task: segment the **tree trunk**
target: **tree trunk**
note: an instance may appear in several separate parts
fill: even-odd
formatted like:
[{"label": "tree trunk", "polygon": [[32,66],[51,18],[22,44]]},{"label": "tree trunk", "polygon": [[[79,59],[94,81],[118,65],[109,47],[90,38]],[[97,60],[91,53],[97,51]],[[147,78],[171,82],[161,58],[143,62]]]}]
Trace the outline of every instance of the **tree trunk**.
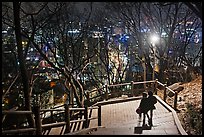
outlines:
[{"label": "tree trunk", "polygon": [[77,89],[74,83],[73,79],[72,78],[71,83],[70,81],[73,91],[74,95],[76,99],[77,104],[79,107],[83,107],[83,105],[80,100],[80,98],[77,92]]},{"label": "tree trunk", "polygon": [[74,77],[74,79],[78,85],[79,90],[80,94],[80,103],[83,108],[84,106],[84,94],[85,96],[84,92],[83,87],[80,82],[76,79]]},{"label": "tree trunk", "polygon": [[159,67],[158,80],[163,83],[163,82],[167,82],[165,77],[164,76],[164,70],[166,70],[167,66],[167,62],[163,59],[165,58],[160,58],[159,62],[160,66]]},{"label": "tree trunk", "polygon": [[[72,89],[69,91],[71,91],[70,94],[70,103],[71,101],[73,105],[74,102],[72,102],[73,100],[73,94],[75,96],[77,105],[80,107],[83,107],[83,104],[80,100],[80,98],[77,92],[77,89],[74,81],[75,81],[73,77],[71,79],[71,77],[66,75],[67,80],[65,81],[67,81],[66,86]],[[71,87],[68,86],[69,83]]]},{"label": "tree trunk", "polygon": [[[18,2],[13,2],[14,21],[15,31],[17,45],[18,59],[20,67],[21,77],[22,77],[23,91],[25,99],[25,110],[31,111],[31,104],[30,102],[31,98],[29,94],[29,81],[27,71],[25,66],[25,62],[23,54],[22,41],[21,34],[20,17],[20,3]],[[30,127],[34,127],[34,120],[32,116],[30,115],[27,116],[27,117]]]}]

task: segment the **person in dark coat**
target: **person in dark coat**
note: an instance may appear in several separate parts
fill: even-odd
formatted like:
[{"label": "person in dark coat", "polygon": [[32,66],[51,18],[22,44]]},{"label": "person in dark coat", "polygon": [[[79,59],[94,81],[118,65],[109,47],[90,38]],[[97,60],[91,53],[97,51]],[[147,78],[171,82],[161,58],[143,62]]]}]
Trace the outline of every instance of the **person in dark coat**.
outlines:
[{"label": "person in dark coat", "polygon": [[142,126],[145,126],[146,125],[145,122],[146,115],[149,120],[149,115],[147,114],[148,110],[148,104],[149,106],[148,102],[147,93],[143,92],[142,94],[143,98],[141,100],[139,107],[141,111],[141,114],[139,115],[141,119],[141,115],[143,114],[143,122]]},{"label": "person in dark coat", "polygon": [[153,93],[154,92],[150,91],[149,90],[147,99],[148,103],[147,102],[148,106],[147,105],[149,112],[150,110],[150,114],[149,121],[148,122],[151,127],[153,125],[152,120],[153,114],[153,110],[157,108],[154,106],[157,102],[157,99],[154,95],[153,97]]}]

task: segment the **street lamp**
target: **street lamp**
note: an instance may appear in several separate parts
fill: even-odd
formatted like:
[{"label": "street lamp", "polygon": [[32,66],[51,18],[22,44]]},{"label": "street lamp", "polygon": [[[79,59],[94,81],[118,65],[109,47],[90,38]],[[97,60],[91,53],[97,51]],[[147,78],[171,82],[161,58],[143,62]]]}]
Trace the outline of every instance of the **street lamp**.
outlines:
[{"label": "street lamp", "polygon": [[153,35],[152,35],[150,39],[153,50],[153,67],[152,80],[156,79],[155,78],[155,70],[154,72],[155,68],[155,54],[156,50],[155,43],[157,43],[159,39],[159,37],[155,34]]}]

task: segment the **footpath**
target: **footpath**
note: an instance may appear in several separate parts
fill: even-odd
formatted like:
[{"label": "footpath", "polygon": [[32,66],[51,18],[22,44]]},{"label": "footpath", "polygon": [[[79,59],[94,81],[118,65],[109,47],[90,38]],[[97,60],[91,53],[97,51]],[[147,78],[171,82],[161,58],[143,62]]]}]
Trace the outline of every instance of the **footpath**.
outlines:
[{"label": "footpath", "polygon": [[[101,127],[97,127],[97,120],[92,120],[90,123],[89,129],[87,129],[74,133],[70,133],[75,135],[77,134],[82,135],[86,134],[91,135],[187,135],[187,134],[183,129],[177,116],[175,111],[171,108],[157,96],[156,96],[158,100],[157,104],[155,105],[156,109],[153,113],[153,125],[151,128],[149,127],[142,128],[142,119],[140,119],[138,114],[136,114],[135,109],[139,106],[140,100],[140,99],[133,100],[111,104],[109,104],[105,101],[101,102],[102,106],[101,108],[102,114],[102,125]],[[93,116],[97,116],[97,111],[93,111],[92,114]]]}]

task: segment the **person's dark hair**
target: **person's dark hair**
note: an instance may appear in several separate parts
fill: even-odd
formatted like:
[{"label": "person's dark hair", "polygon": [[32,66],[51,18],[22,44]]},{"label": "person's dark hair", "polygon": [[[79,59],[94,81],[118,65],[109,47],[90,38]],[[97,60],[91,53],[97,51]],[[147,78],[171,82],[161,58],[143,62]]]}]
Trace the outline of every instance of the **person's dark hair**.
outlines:
[{"label": "person's dark hair", "polygon": [[151,96],[153,96],[153,92],[152,91],[148,91],[148,95]]},{"label": "person's dark hair", "polygon": [[147,97],[147,93],[145,92],[143,92],[142,95],[143,97]]}]

